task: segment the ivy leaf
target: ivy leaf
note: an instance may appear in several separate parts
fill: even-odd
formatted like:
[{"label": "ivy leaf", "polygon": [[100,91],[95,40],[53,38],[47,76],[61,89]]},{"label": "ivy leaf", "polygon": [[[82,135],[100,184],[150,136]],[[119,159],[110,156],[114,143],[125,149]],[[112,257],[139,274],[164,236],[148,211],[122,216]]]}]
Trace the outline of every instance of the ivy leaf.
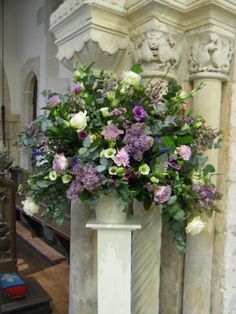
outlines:
[{"label": "ivy leaf", "polygon": [[205,163],[208,159],[208,157],[203,155],[199,155],[197,158],[197,161],[199,165],[201,165],[205,164]]},{"label": "ivy leaf", "polygon": [[99,173],[104,171],[105,169],[106,171],[106,166],[104,165],[100,165],[96,167],[97,172],[99,172]]},{"label": "ivy leaf", "polygon": [[212,173],[215,172],[215,169],[213,165],[209,164],[203,169],[204,174],[207,175],[208,173]]},{"label": "ivy leaf", "polygon": [[79,156],[82,157],[86,157],[87,154],[88,156],[88,151],[86,147],[83,147],[79,149]]},{"label": "ivy leaf", "polygon": [[164,136],[163,138],[162,136],[162,143],[163,147],[167,147],[171,149],[175,150],[176,147],[174,142],[173,142],[172,138],[168,136]]},{"label": "ivy leaf", "polygon": [[174,195],[172,196],[171,196],[167,204],[170,205],[174,204],[176,202],[177,198],[177,197],[178,196]]},{"label": "ivy leaf", "polygon": [[183,221],[184,219],[185,214],[183,210],[181,209],[175,214],[174,214],[173,218],[178,221]]},{"label": "ivy leaf", "polygon": [[91,143],[91,140],[89,136],[88,136],[84,139],[83,144],[83,146],[87,148],[90,147]]},{"label": "ivy leaf", "polygon": [[138,74],[142,72],[142,69],[140,65],[134,65],[131,67],[131,71],[137,73]]},{"label": "ivy leaf", "polygon": [[104,157],[103,156],[100,160],[100,164],[105,166],[106,168],[108,164],[108,159]]},{"label": "ivy leaf", "polygon": [[178,144],[180,145],[189,144],[193,142],[193,137],[191,135],[187,135],[185,136],[184,136],[178,139]]}]

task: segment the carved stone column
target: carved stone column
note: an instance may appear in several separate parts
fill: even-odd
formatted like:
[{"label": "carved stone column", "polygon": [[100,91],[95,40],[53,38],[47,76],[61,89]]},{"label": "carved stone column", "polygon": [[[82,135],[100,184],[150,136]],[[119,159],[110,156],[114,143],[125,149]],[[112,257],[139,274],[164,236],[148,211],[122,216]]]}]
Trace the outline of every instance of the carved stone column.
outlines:
[{"label": "carved stone column", "polygon": [[[133,212],[141,217],[142,230],[136,232],[133,237],[132,276],[132,314],[145,313],[154,314],[158,313],[171,314],[178,314],[181,312],[183,260],[179,255],[167,225],[162,228],[161,213],[160,208],[154,207],[149,211],[146,212],[140,204],[136,204]],[[175,28],[162,22],[154,15],[150,7],[149,13],[150,15],[144,22],[139,21],[139,15],[136,19],[135,13],[131,14],[131,19],[134,23],[131,29],[131,43],[133,59],[133,64],[140,64],[142,68],[141,76],[148,81],[149,79],[166,81],[170,78],[176,76],[176,70],[179,64],[183,39],[183,33]],[[168,291],[171,283],[173,288],[171,293]]]},{"label": "carved stone column", "polygon": [[71,212],[71,230],[70,253],[70,289],[69,310],[69,314],[88,313],[94,314],[97,313],[97,271],[96,267],[97,255],[97,238],[96,231],[86,228],[85,226],[92,214],[92,210],[88,207],[86,203],[82,203],[77,199],[72,201]]},{"label": "carved stone column", "polygon": [[[216,129],[220,128],[221,105],[222,99],[222,82],[226,81],[232,55],[232,43],[230,39],[213,32],[208,32],[195,35],[191,38],[190,69],[191,74],[190,78],[193,82],[194,88],[204,81],[206,85],[193,99],[193,106],[196,112],[203,116],[212,127]],[[189,235],[187,238],[187,243],[185,263],[184,289],[183,314],[209,314],[211,306],[211,294],[212,272],[214,233],[214,217],[208,220],[206,228],[199,235],[193,236]],[[208,155],[208,162],[214,165],[217,172],[218,168],[219,151],[211,151]],[[217,177],[214,182],[217,184]]]}]

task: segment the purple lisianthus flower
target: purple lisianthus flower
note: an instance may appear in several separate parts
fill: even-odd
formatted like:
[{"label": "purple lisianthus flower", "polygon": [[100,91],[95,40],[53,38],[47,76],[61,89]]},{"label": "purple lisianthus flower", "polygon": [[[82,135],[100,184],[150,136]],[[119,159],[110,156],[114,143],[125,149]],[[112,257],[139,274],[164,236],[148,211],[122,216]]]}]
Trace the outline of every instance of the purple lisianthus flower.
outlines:
[{"label": "purple lisianthus flower", "polygon": [[80,131],[76,134],[78,135],[78,139],[80,140],[84,140],[86,138],[87,134],[85,131]]},{"label": "purple lisianthus flower", "polygon": [[127,151],[126,152],[125,148],[122,148],[116,155],[113,159],[114,163],[118,166],[123,166],[125,167],[129,165],[129,155]]},{"label": "purple lisianthus flower", "polygon": [[171,186],[167,185],[169,186],[159,186],[156,191],[155,193],[154,200],[157,203],[163,203],[169,200],[172,192],[171,187]]},{"label": "purple lisianthus flower", "polygon": [[138,122],[146,118],[147,115],[143,107],[139,104],[135,106],[132,111],[134,115],[134,119]]},{"label": "purple lisianthus flower", "polygon": [[116,140],[119,136],[119,135],[124,133],[124,131],[117,128],[114,124],[110,124],[109,126],[108,124],[102,132],[102,134],[106,140],[111,139]]},{"label": "purple lisianthus flower", "polygon": [[58,172],[62,172],[62,173],[66,170],[68,166],[68,162],[65,156],[64,157],[64,153],[60,153],[62,154],[55,154],[54,157],[53,161],[53,165],[52,167],[54,171]]},{"label": "purple lisianthus flower", "polygon": [[166,163],[167,165],[174,169],[178,171],[180,170],[180,167],[178,163],[173,161],[170,161]]},{"label": "purple lisianthus flower", "polygon": [[71,162],[73,167],[79,164],[80,160],[78,156],[76,155],[72,157]]},{"label": "purple lisianthus flower", "polygon": [[160,148],[160,153],[165,153],[171,150],[169,149],[171,148],[162,148],[161,150]]},{"label": "purple lisianthus flower", "polygon": [[79,94],[81,91],[81,86],[76,86],[73,90],[73,91],[75,94]]},{"label": "purple lisianthus flower", "polygon": [[61,103],[61,98],[57,95],[53,95],[55,96],[50,97],[47,102],[48,106],[53,106],[57,105]]},{"label": "purple lisianthus flower", "polygon": [[129,169],[125,169],[125,171],[124,180],[128,181],[130,179],[131,175],[131,170]]},{"label": "purple lisianthus flower", "polygon": [[191,148],[189,146],[185,145],[181,145],[177,150],[178,154],[185,160],[188,161],[190,159],[192,152],[191,153]]}]

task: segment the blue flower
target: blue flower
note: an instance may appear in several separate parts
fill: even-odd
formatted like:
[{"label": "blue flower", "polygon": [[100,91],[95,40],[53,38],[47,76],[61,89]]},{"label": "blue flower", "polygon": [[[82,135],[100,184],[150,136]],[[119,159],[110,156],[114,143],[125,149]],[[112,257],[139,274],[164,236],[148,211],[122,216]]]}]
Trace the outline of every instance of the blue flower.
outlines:
[{"label": "blue flower", "polygon": [[75,156],[72,157],[71,162],[73,166],[75,166],[79,164],[80,162],[80,161],[79,157],[75,155]]},{"label": "blue flower", "polygon": [[160,153],[165,153],[170,151],[170,148],[162,148],[161,150],[160,148]]},{"label": "blue flower", "polygon": [[44,154],[43,152],[35,151],[32,152],[32,157],[40,156]]}]

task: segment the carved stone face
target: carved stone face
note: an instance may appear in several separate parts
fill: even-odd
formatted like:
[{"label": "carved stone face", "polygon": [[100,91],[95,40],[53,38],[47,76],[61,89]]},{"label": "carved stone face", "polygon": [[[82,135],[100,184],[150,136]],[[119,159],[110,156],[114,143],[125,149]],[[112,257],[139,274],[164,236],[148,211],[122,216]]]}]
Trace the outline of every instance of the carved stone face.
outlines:
[{"label": "carved stone face", "polygon": [[147,34],[147,39],[148,45],[151,50],[158,50],[160,45],[160,37],[157,32],[150,32],[148,33]]}]

